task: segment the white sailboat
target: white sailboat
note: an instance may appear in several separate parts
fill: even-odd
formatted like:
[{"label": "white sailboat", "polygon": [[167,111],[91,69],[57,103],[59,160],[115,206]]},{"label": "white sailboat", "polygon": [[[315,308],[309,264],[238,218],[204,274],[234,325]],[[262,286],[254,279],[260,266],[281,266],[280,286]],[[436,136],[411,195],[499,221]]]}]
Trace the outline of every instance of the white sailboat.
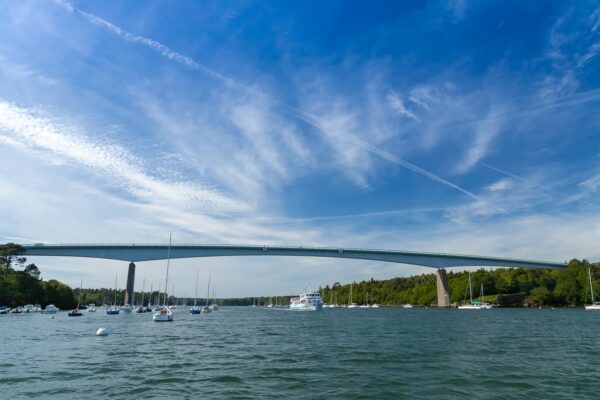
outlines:
[{"label": "white sailboat", "polygon": [[[468,304],[464,304],[458,307],[458,309],[476,310],[485,309],[489,309],[493,308],[487,303],[483,302],[479,302],[473,301],[472,292],[472,290],[471,273],[469,271],[468,282],[468,287],[470,298],[470,303]],[[481,286],[481,297],[483,300],[483,283]]]},{"label": "white sailboat", "polygon": [[173,314],[171,310],[166,306],[167,295],[168,279],[169,267],[170,263],[171,241],[171,235],[170,233],[169,243],[167,265],[166,271],[165,288],[165,301],[162,307],[153,316],[153,321],[160,322],[169,322],[173,321]]},{"label": "white sailboat", "polygon": [[589,266],[588,269],[588,273],[590,288],[592,302],[593,303],[589,305],[585,305],[585,310],[592,311],[600,311],[600,302],[598,302],[594,301],[593,285],[592,283],[591,270]]},{"label": "white sailboat", "polygon": [[348,308],[358,308],[358,306],[357,304],[352,302],[352,293],[353,283],[351,283],[351,285],[349,295],[349,299]]},{"label": "white sailboat", "polygon": [[216,300],[216,287],[217,286],[213,285],[213,290],[212,303],[210,307],[211,311],[216,311],[220,308],[219,307]]},{"label": "white sailboat", "polygon": [[117,276],[119,275],[116,275],[115,278],[115,286],[114,303],[112,306],[106,309],[106,314],[109,315],[116,315],[120,313],[120,309],[117,306]]},{"label": "white sailboat", "polygon": [[207,289],[206,303],[205,307],[202,308],[202,313],[209,313],[213,310],[209,306],[210,287],[211,275],[209,274],[208,284]]},{"label": "white sailboat", "polygon": [[198,276],[199,272],[197,269],[197,275],[196,279],[195,292],[194,304],[190,309],[190,313],[193,314],[200,314],[201,312],[201,307],[199,306],[197,306],[197,301],[198,281]]}]

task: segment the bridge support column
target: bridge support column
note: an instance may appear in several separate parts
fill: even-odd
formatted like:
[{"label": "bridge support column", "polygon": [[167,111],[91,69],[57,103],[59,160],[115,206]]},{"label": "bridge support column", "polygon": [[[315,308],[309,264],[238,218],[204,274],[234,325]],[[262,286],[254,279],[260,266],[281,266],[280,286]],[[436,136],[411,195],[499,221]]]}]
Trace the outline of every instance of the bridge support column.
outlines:
[{"label": "bridge support column", "polygon": [[124,300],[124,304],[132,304],[133,300],[134,287],[135,275],[135,270],[136,266],[132,261],[129,265],[128,271],[126,288]]},{"label": "bridge support column", "polygon": [[450,307],[449,290],[448,280],[447,275],[445,269],[438,269],[436,274],[437,292],[437,303],[438,307]]}]

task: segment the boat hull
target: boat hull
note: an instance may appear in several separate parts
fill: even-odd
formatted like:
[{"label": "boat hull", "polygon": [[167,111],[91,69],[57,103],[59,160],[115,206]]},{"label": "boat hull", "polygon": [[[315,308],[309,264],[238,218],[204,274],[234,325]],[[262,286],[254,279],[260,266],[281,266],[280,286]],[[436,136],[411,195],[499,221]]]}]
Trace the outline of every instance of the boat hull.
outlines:
[{"label": "boat hull", "polygon": [[289,309],[291,310],[289,311],[318,311],[322,310],[322,304],[304,304],[296,305],[292,304]]},{"label": "boat hull", "polygon": [[169,322],[173,321],[173,316],[171,315],[154,315],[153,317],[153,321],[158,322]]}]

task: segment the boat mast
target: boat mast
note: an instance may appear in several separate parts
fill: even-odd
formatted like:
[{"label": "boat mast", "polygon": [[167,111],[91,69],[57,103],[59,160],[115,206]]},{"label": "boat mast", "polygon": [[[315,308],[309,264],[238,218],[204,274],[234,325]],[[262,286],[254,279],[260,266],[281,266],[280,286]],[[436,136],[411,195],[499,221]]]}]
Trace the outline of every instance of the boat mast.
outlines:
[{"label": "boat mast", "polygon": [[116,274],[115,279],[115,290],[114,303],[115,308],[117,304],[117,278],[118,274]]},{"label": "boat mast", "polygon": [[196,279],[195,292],[194,307],[196,306],[197,300],[198,281],[198,276],[199,272],[197,268],[197,275]]},{"label": "boat mast", "polygon": [[351,305],[352,301],[352,289],[353,283],[351,283],[350,292],[349,301],[348,305]]},{"label": "boat mast", "polygon": [[[150,306],[151,300],[152,302],[153,290],[153,284],[151,281],[151,288],[149,297],[149,301],[148,306]],[[142,305],[143,307],[143,304]]]},{"label": "boat mast", "polygon": [[78,301],[77,309],[79,309],[81,300],[82,283],[82,279],[80,283],[80,287]]},{"label": "boat mast", "polygon": [[470,271],[469,274],[468,279],[469,285],[470,299],[470,303],[473,304],[472,290],[471,273]]},{"label": "boat mast", "polygon": [[160,281],[159,280],[159,285],[157,294],[156,298],[157,302],[156,305],[159,306],[160,306],[161,296],[162,296],[161,291],[161,286],[162,282]]},{"label": "boat mast", "polygon": [[168,254],[167,265],[165,283],[165,298],[164,305],[166,305],[167,299],[168,278],[170,261],[171,243],[172,239],[172,235],[170,232],[169,241]]},{"label": "boat mast", "polygon": [[590,287],[591,297],[592,305],[594,302],[594,297],[592,281],[591,272],[591,267],[588,266],[588,272]]},{"label": "boat mast", "polygon": [[143,279],[142,295],[142,299],[140,305],[142,307],[143,307],[144,301],[144,297],[145,283],[145,279]]},{"label": "boat mast", "polygon": [[210,285],[211,275],[209,274],[208,286],[207,289],[206,304],[207,308],[209,305],[210,288]]}]

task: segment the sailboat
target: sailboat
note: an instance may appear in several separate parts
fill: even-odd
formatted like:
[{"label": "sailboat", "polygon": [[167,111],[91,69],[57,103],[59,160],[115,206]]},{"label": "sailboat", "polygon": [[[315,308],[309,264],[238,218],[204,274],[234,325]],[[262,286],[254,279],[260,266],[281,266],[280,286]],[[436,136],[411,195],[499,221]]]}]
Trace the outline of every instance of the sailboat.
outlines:
[{"label": "sailboat", "polygon": [[193,314],[200,314],[201,312],[201,307],[199,306],[197,306],[197,301],[198,281],[198,275],[199,271],[197,269],[197,275],[196,279],[195,292],[194,304],[190,309],[190,313]]},{"label": "sailboat", "polygon": [[153,315],[153,321],[160,322],[168,322],[173,321],[173,314],[171,310],[166,306],[167,295],[168,279],[169,267],[170,263],[171,241],[171,235],[170,233],[168,252],[167,266],[166,270],[165,289],[165,302],[158,312]]},{"label": "sailboat", "polygon": [[591,305],[585,305],[585,310],[592,311],[600,311],[600,302],[598,302],[594,301],[593,285],[592,283],[591,270],[589,266],[588,268],[588,272],[590,288],[592,303]]},{"label": "sailboat", "polygon": [[207,290],[206,303],[205,307],[202,308],[202,313],[210,313],[212,310],[210,306],[209,308],[209,303],[210,287],[210,283],[211,277],[209,273],[208,285]]},{"label": "sailboat", "polygon": [[82,283],[82,281],[81,280],[79,293],[78,300],[77,308],[68,313],[68,316],[71,317],[83,316],[83,314],[79,309],[81,301]]},{"label": "sailboat", "polygon": [[365,304],[359,306],[359,308],[370,308],[370,306],[368,300],[368,293],[366,293],[366,295]]},{"label": "sailboat", "polygon": [[216,300],[216,287],[217,286],[213,285],[213,290],[212,303],[210,307],[211,311],[216,311],[220,308],[219,307]]},{"label": "sailboat", "polygon": [[140,305],[136,310],[136,313],[143,313],[147,312],[147,311],[146,307],[144,307],[144,297],[145,283],[145,279],[143,280],[142,295],[142,299]]},{"label": "sailboat", "polygon": [[352,302],[352,292],[353,284],[351,283],[350,291],[349,295],[349,299],[348,308],[358,308],[358,306],[357,304]]},{"label": "sailboat", "polygon": [[106,309],[106,314],[109,315],[116,315],[120,313],[120,309],[117,306],[117,274],[115,277],[115,291],[114,302],[113,306],[110,307]]},{"label": "sailboat", "polygon": [[[484,302],[473,301],[472,292],[471,272],[469,272],[468,281],[468,288],[470,296],[470,303],[468,304],[464,304],[458,307],[458,309],[478,310],[483,309],[492,309],[491,305],[488,304]],[[480,295],[483,300],[483,283],[481,286],[481,290]]]}]

